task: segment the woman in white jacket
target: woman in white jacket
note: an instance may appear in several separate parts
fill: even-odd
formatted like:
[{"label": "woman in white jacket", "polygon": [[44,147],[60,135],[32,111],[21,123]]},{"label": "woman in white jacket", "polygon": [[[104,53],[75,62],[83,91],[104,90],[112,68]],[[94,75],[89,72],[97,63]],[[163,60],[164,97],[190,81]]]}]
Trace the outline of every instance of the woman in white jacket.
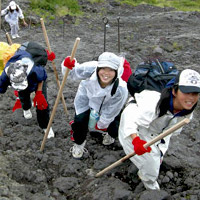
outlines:
[{"label": "woman in white jacket", "polygon": [[[195,70],[187,69],[181,72],[175,79],[171,81],[171,86],[163,90],[161,94],[155,91],[145,90],[140,93],[135,93],[135,99],[129,102],[127,106],[122,113],[119,128],[119,140],[126,154],[130,154],[134,151],[137,154],[129,159],[139,168],[138,175],[147,189],[158,190],[160,189],[157,180],[159,173],[161,163],[169,145],[171,134],[147,149],[142,146],[151,140],[159,134],[168,129],[181,120],[186,117],[191,119],[193,111],[197,104],[200,90],[200,75]],[[180,133],[182,129],[181,128],[176,131],[176,133]]]},{"label": "woman in white jacket", "polygon": [[91,110],[95,110],[99,115],[99,119],[95,127],[96,130],[104,131],[103,145],[109,145],[113,143],[115,138],[118,136],[118,129],[120,116],[120,112],[126,102],[128,96],[127,83],[120,78],[123,72],[123,68],[124,58],[118,56],[112,53],[108,52],[104,52],[99,56],[98,61],[94,61],[86,62],[81,64],[75,63],[75,60],[71,61],[69,56],[63,61],[62,66],[63,75],[64,74],[67,66],[71,70],[68,77],[74,80],[81,80],[74,102],[75,108],[75,117],[72,126],[73,138],[75,143],[71,150],[73,157],[77,158],[81,158],[85,149],[86,137],[88,130],[88,124]]},{"label": "woman in white jacket", "polygon": [[11,31],[11,35],[14,40],[17,37],[19,37],[18,33],[19,27],[19,18],[23,20],[24,26],[27,26],[27,23],[25,22],[23,13],[20,7],[14,2],[16,1],[11,1],[7,7],[3,10],[1,12],[1,16],[4,16],[5,14],[5,21],[9,23]]}]

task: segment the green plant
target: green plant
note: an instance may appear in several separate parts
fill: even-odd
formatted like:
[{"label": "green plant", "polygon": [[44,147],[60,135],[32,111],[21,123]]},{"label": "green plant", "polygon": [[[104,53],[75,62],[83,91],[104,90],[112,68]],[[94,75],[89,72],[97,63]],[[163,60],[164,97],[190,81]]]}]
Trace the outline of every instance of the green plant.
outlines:
[{"label": "green plant", "polygon": [[80,11],[80,7],[77,0],[30,0],[30,6],[33,11],[34,12],[40,16],[44,16],[42,17],[55,15],[61,17],[68,14],[71,15],[80,15],[83,13]]},{"label": "green plant", "polygon": [[90,3],[102,3],[106,0],[89,0]]},{"label": "green plant", "polygon": [[126,4],[134,6],[136,6],[140,4],[148,4],[163,7],[173,7],[177,10],[186,11],[200,11],[200,0],[116,0],[116,1],[121,3],[122,4]]},{"label": "green plant", "polygon": [[173,48],[177,50],[181,50],[182,48],[180,45],[179,46],[177,42],[174,42],[173,44]]}]

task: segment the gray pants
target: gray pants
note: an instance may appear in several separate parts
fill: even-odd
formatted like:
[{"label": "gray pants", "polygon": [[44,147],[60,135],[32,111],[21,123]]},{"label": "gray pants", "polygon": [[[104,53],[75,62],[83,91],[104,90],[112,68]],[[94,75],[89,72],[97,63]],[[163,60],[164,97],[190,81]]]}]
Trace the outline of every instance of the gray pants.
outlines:
[{"label": "gray pants", "polygon": [[11,20],[7,14],[5,17],[6,22],[8,22],[10,26],[11,32],[11,36],[13,36],[17,34],[18,34],[19,28],[18,20],[13,21],[12,18]]}]

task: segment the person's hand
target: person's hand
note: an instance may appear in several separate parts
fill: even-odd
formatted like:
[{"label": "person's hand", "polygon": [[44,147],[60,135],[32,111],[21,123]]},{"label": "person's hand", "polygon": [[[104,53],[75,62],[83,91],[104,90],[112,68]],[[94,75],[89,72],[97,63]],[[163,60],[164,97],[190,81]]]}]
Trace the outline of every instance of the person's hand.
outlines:
[{"label": "person's hand", "polygon": [[107,128],[103,129],[98,128],[97,123],[95,126],[96,131],[97,130],[106,132],[107,130]]},{"label": "person's hand", "polygon": [[25,22],[24,21],[24,26],[27,27],[29,25]]},{"label": "person's hand", "polygon": [[53,61],[56,57],[55,53],[52,51],[51,50],[51,54],[48,50],[46,50],[47,54],[47,58],[48,60]]},{"label": "person's hand", "polygon": [[69,55],[68,57],[66,57],[63,64],[64,64],[64,66],[71,70],[72,70],[75,65],[75,59],[72,60],[72,62]]},{"label": "person's hand", "polygon": [[42,91],[36,91],[36,92],[35,96],[33,100],[34,104],[34,108],[35,107],[37,103],[37,106],[38,110],[43,110],[47,108],[48,106],[47,102],[43,94],[42,95]]},{"label": "person's hand", "polygon": [[136,136],[132,141],[133,147],[134,145],[134,150],[137,155],[143,155],[143,154],[151,151],[151,147],[147,147],[147,149],[142,146],[148,142],[145,141],[140,139],[140,137]]}]

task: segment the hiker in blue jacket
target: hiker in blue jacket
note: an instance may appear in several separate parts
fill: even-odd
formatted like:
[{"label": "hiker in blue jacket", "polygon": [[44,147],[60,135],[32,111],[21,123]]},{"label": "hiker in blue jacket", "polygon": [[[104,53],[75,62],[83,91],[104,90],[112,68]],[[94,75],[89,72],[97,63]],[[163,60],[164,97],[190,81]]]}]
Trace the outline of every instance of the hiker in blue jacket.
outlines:
[{"label": "hiker in blue jacket", "polygon": [[[5,93],[8,87],[11,86],[14,90],[18,91],[19,97],[23,111],[24,117],[27,119],[31,119],[32,117],[31,109],[32,105],[30,94],[35,91],[35,96],[33,100],[34,104],[36,107],[37,118],[39,126],[46,132],[46,129],[48,125],[49,119],[49,107],[47,101],[47,97],[46,84],[47,74],[44,67],[38,64],[36,65],[33,60],[31,55],[26,51],[19,48],[15,54],[7,63],[0,77],[0,93]],[[54,137],[54,133],[51,127],[48,137]]]}]

